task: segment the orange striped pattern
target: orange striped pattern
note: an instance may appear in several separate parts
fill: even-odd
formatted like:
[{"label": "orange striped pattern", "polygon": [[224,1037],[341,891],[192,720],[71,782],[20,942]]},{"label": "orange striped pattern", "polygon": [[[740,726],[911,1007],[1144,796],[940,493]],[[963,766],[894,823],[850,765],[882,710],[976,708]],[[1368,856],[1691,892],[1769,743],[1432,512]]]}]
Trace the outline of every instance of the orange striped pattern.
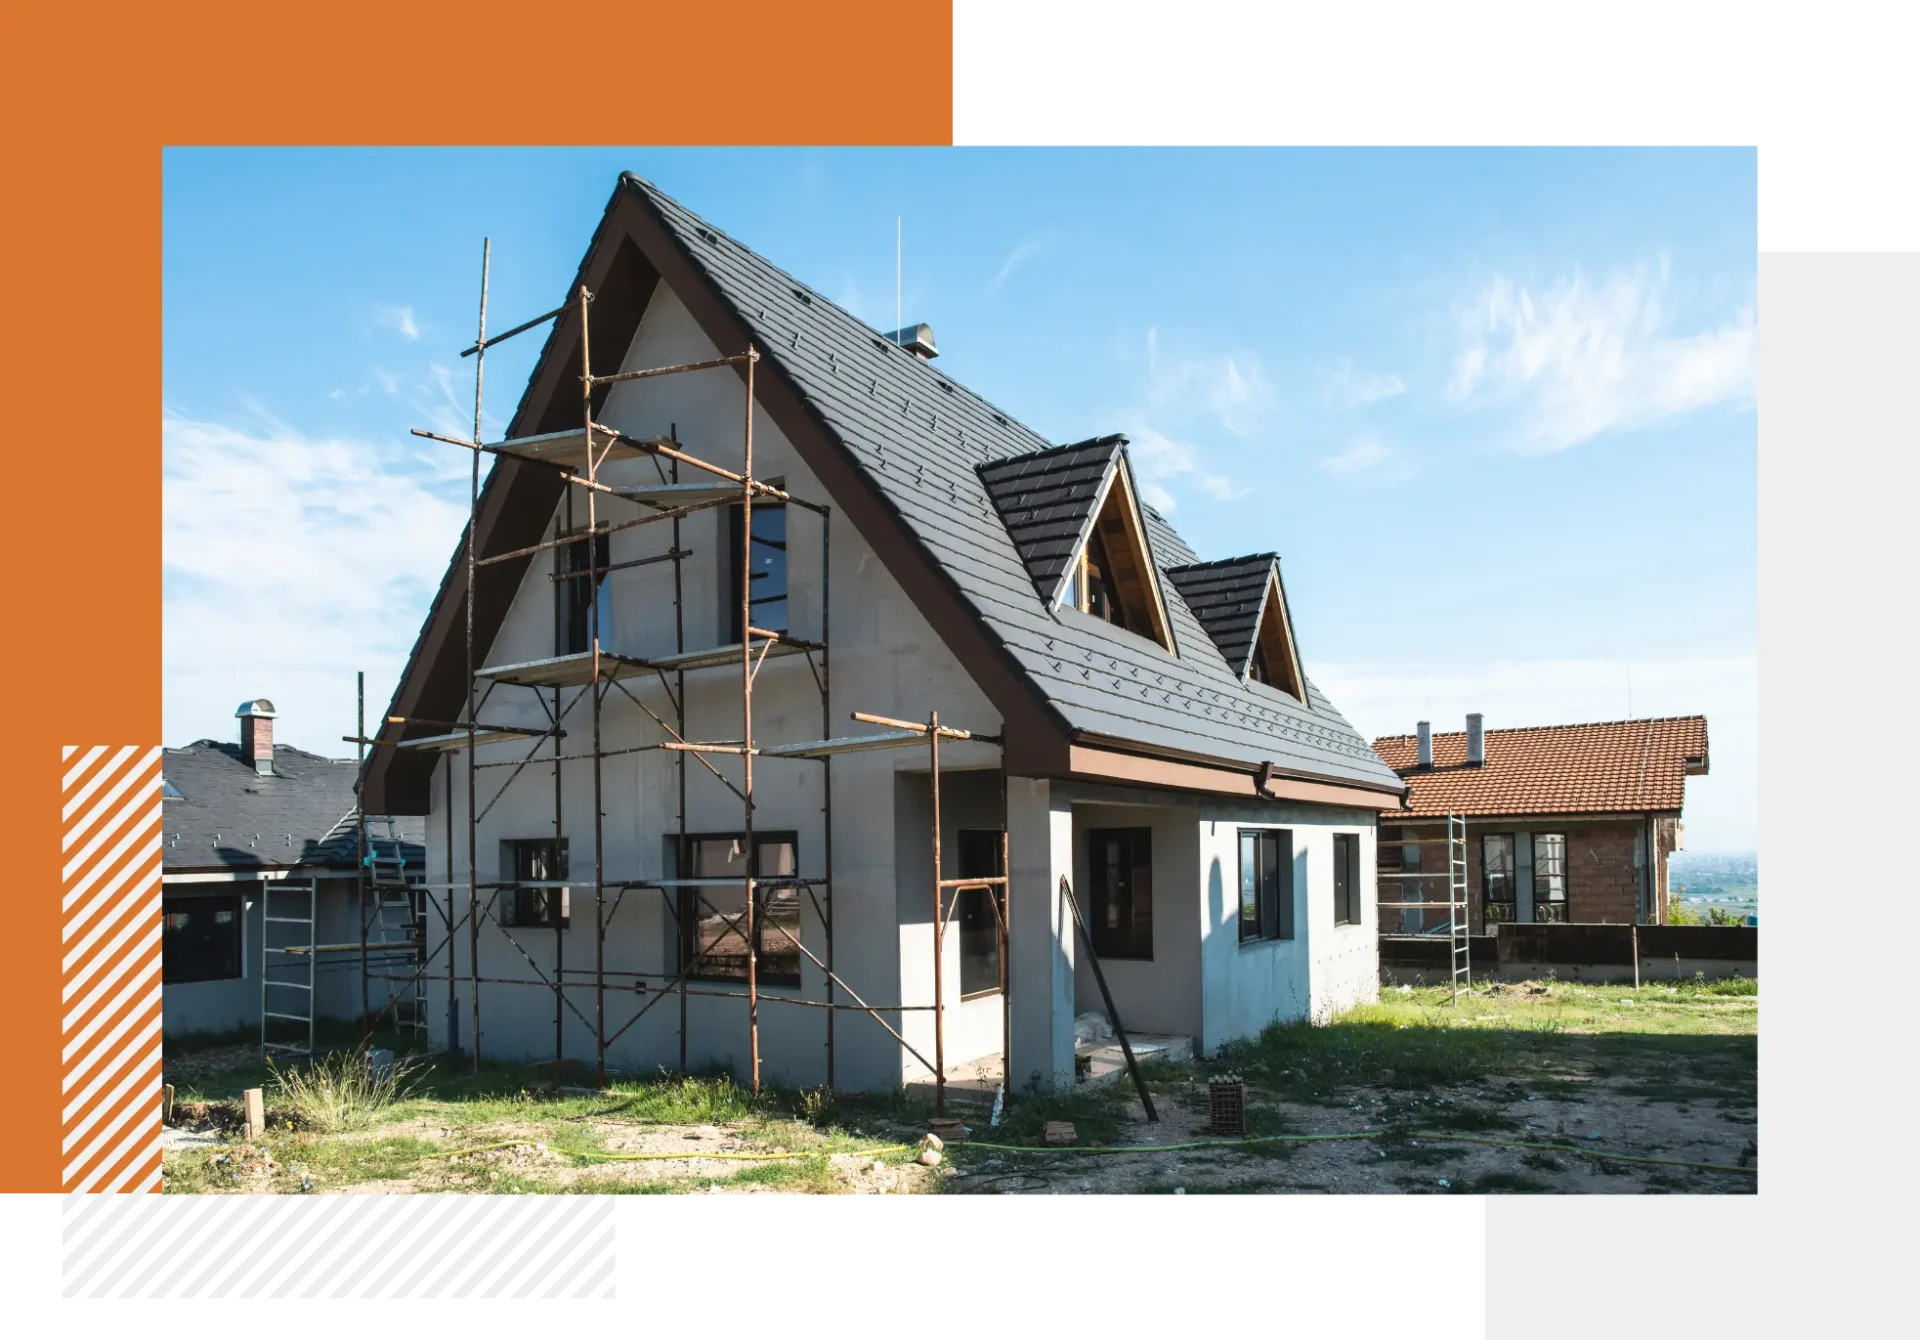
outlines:
[{"label": "orange striped pattern", "polygon": [[158,747],[66,746],[63,759],[62,1130],[63,1189],[71,1192],[160,1190],[161,997],[161,751]]}]

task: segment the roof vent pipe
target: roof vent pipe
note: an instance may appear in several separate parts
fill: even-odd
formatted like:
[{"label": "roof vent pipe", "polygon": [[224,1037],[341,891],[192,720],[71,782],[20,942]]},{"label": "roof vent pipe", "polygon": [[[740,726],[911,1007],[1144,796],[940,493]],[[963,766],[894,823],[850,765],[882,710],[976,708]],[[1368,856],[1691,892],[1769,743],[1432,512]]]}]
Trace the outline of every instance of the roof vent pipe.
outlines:
[{"label": "roof vent pipe", "polygon": [[1433,764],[1431,726],[1429,721],[1422,720],[1417,723],[1418,766],[1422,769],[1431,769]]},{"label": "roof vent pipe", "polygon": [[915,323],[889,333],[885,338],[924,361],[930,361],[939,356],[931,326],[925,323]]},{"label": "roof vent pipe", "polygon": [[1468,766],[1479,767],[1485,763],[1483,715],[1479,713],[1471,713],[1466,716],[1466,762]]}]

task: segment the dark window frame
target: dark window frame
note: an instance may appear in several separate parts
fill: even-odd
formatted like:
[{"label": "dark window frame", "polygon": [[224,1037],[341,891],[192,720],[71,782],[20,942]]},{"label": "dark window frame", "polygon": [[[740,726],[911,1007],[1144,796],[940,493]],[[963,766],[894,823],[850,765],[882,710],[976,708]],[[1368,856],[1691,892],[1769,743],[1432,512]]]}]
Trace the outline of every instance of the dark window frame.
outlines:
[{"label": "dark window frame", "polygon": [[[555,579],[555,654],[561,656],[591,652],[594,631],[593,616],[610,577],[610,536],[603,533],[596,536],[582,535],[554,549]],[[605,650],[607,629],[598,628],[601,645]],[[572,572],[591,574],[597,568],[598,576],[569,576]]]},{"label": "dark window frame", "polygon": [[538,928],[566,930],[570,928],[570,886],[557,889],[521,887],[520,880],[572,880],[568,838],[501,839],[503,881],[512,886],[504,890],[501,911],[506,928]]},{"label": "dark window frame", "polygon": [[[1153,960],[1153,927],[1152,828],[1143,826],[1087,829],[1086,848],[1088,894],[1085,909],[1094,951],[1101,959]],[[1120,869],[1127,873],[1124,908],[1114,906],[1113,890],[1102,877],[1109,868],[1101,850],[1108,840],[1122,843]],[[1140,896],[1137,878],[1142,871],[1146,874],[1144,900]]]},{"label": "dark window frame", "polygon": [[1360,836],[1356,833],[1335,832],[1333,838],[1334,882],[1334,925],[1359,925],[1362,921],[1360,850]]},{"label": "dark window frame", "polygon": [[[1293,877],[1293,831],[1289,828],[1238,828],[1237,833],[1238,878],[1237,882],[1239,939],[1242,946],[1293,941],[1296,936]],[[1250,869],[1253,877],[1251,890],[1248,877]]]},{"label": "dark window frame", "polygon": [[[1000,994],[1002,978],[1000,968],[1000,920],[1005,914],[1005,885],[958,888],[952,918],[960,933],[960,988],[962,1001]],[[1002,873],[1003,833],[998,829],[962,829],[955,835],[960,878],[997,877]],[[970,944],[979,945],[984,937],[985,951],[970,952]]]},{"label": "dark window frame", "polygon": [[[244,944],[245,899],[240,893],[176,894],[163,893],[162,986],[240,980],[245,979]],[[176,929],[174,918],[185,917],[189,919]],[[220,921],[217,914],[225,912],[228,920]]]},{"label": "dark window frame", "polygon": [[[1492,905],[1512,907],[1514,920],[1518,915],[1518,836],[1513,833],[1486,833],[1481,835],[1480,866],[1480,890],[1482,898],[1482,925],[1491,919],[1489,909]],[[1505,869],[1501,872],[1506,882],[1506,894],[1504,898],[1494,896],[1494,870],[1488,858],[1489,843],[1506,843]]]},{"label": "dark window frame", "polygon": [[[791,575],[788,560],[790,553],[786,506],[782,504],[756,502],[753,507],[754,548],[778,553],[778,593],[754,593],[749,596],[754,626],[782,633],[790,631]],[[738,503],[727,508],[727,581],[721,593],[731,644],[744,641],[740,604],[742,545],[742,509]],[[765,519],[778,515],[778,537],[762,534]],[[762,614],[761,609],[778,604],[778,615]]]},{"label": "dark window frame", "polygon": [[[792,952],[792,971],[770,966],[776,961],[766,952],[767,900],[774,887],[756,883],[754,928],[757,987],[801,987],[804,956],[797,948]],[[676,970],[685,968],[695,958],[697,930],[701,920],[702,898],[712,886],[680,889],[676,903],[678,925]],[[679,839],[677,868],[686,878],[693,878],[695,844],[702,842],[741,842],[745,833],[736,831],[687,833]],[[755,833],[751,864],[756,880],[759,876],[760,854],[764,848],[785,845],[792,847],[794,869],[797,875],[800,859],[797,832],[789,829]],[[687,981],[738,983],[745,981],[744,966],[737,972],[720,969],[704,969],[698,964],[685,972]],[[804,904],[798,901],[799,885],[788,885],[796,897],[795,944],[800,943],[804,929]]]},{"label": "dark window frame", "polygon": [[[1529,834],[1532,851],[1531,890],[1535,921],[1542,921],[1538,909],[1544,904],[1562,908],[1561,920],[1570,920],[1570,866],[1568,837],[1563,831]],[[1542,893],[1543,864],[1541,853],[1542,839],[1558,843],[1559,851],[1557,873],[1559,880],[1559,898],[1552,897],[1550,883],[1545,898]]]}]

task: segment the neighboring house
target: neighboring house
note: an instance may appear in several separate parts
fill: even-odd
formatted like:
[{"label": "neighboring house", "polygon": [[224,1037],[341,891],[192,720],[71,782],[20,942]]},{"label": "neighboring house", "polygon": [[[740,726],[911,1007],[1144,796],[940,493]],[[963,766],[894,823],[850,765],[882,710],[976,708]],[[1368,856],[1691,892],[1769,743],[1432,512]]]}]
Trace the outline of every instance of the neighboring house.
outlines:
[{"label": "neighboring house", "polygon": [[[272,924],[276,943],[350,944],[357,950],[316,952],[312,1004],[319,1017],[357,1018],[360,1006],[358,838],[354,791],[355,761],[324,758],[273,741],[274,706],[264,698],[241,703],[239,744],[204,739],[164,753],[162,794],[163,902],[162,972],[163,1032],[169,1036],[257,1029],[261,1021],[266,894],[273,889],[272,916],[292,919]],[[418,840],[421,824],[415,819],[394,822],[402,862],[418,874],[425,859]],[[304,987],[277,989],[272,1009],[298,1015],[306,1009]],[[273,980],[307,979],[288,962]],[[377,1005],[389,997],[377,980],[369,985]],[[384,819],[371,824],[384,840],[390,828]],[[312,919],[312,937],[293,921]]]},{"label": "neighboring house", "polygon": [[[1379,871],[1402,877],[1380,884],[1386,901],[1446,900],[1447,815],[1462,815],[1466,822],[1466,872],[1471,930],[1482,934],[1490,922],[1665,923],[1669,856],[1680,844],[1685,778],[1708,772],[1707,721],[1697,716],[1484,731],[1480,714],[1471,714],[1464,732],[1433,735],[1423,721],[1416,734],[1376,739],[1373,747],[1411,786],[1410,809],[1382,816]],[[1414,933],[1445,928],[1447,911],[1382,908],[1383,934]],[[1418,880],[1403,878],[1414,871],[1430,876]]]},{"label": "neighboring house", "polygon": [[[594,419],[625,434],[594,495],[605,540],[563,542],[586,524],[587,493],[528,454],[581,441],[579,287],[589,289],[595,375],[710,361],[755,347],[752,473],[830,511],[754,504],[752,626],[776,634],[754,680],[752,734],[758,750],[872,731],[849,720],[858,711],[1003,735],[1004,747],[958,740],[941,745],[942,877],[998,873],[1003,815],[1010,859],[1009,1000],[1002,1001],[993,905],[982,890],[963,897],[944,940],[945,1060],[998,1057],[1008,1008],[1014,1087],[1072,1083],[1075,1014],[1101,1005],[1059,885],[1076,890],[1125,1025],[1213,1047],[1281,1019],[1316,1017],[1377,992],[1373,841],[1378,815],[1405,787],[1307,678],[1273,553],[1205,563],[1139,495],[1124,436],[1055,446],[938,370],[928,327],[882,335],[630,174],[620,180],[506,433],[517,445],[495,455],[477,509],[474,661],[483,698],[478,768],[442,724],[466,719],[466,549],[456,550],[397,690],[391,715],[366,772],[370,808],[427,817],[433,944],[456,925],[453,990],[429,1012],[436,1046],[470,1039],[467,794],[478,812],[480,1046],[484,1058],[592,1057],[602,1035],[614,1068],[748,1066],[741,800],[697,759],[661,747],[671,721],[693,742],[741,739],[741,520],[716,481],[625,444],[663,440],[737,471],[743,467],[743,373],[738,364],[595,387]],[[754,764],[758,874],[800,881],[768,889],[755,917],[761,1048],[770,1077],[822,1083],[830,1016],[841,1088],[891,1088],[927,1073],[873,1018],[781,1005],[828,998],[822,960],[924,1055],[932,1055],[933,946],[930,768],[925,747],[811,759],[762,755]],[[596,947],[593,908],[597,740],[606,936]],[[603,651],[596,725],[586,629],[597,618]],[[639,1014],[684,975],[685,1000]],[[671,526],[640,520],[707,500]],[[564,745],[522,736],[560,721]],[[715,770],[739,778],[738,757],[705,755]],[[516,974],[547,988],[483,983]]]}]

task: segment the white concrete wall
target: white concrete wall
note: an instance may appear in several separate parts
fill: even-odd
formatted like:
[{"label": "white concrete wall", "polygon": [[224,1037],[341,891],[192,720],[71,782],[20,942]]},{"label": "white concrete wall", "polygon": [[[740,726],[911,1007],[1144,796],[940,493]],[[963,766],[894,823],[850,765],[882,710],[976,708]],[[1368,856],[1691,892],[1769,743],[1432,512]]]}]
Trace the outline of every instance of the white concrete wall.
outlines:
[{"label": "white concrete wall", "polygon": [[[832,517],[832,624],[824,630],[819,518],[795,507],[788,514],[790,630],[830,642],[832,710],[823,721],[818,688],[804,656],[768,659],[755,682],[754,735],[762,745],[874,731],[849,719],[853,709],[919,719],[935,708],[952,723],[995,732],[999,719],[845,516]],[[894,774],[925,769],[923,751],[847,755],[832,762],[837,973],[873,1004],[931,1003],[930,921],[900,924]],[[742,464],[743,386],[729,368],[615,386],[600,418],[636,436],[677,435],[688,451],[734,469]],[[675,755],[652,751],[602,762],[603,866],[608,880],[666,876],[670,835],[679,829]],[[561,832],[569,839],[574,887],[571,928],[514,933],[539,969],[591,967],[593,959],[591,766],[561,764]],[[535,763],[493,801],[512,769],[482,767],[475,773],[482,819],[475,856],[481,881],[500,878],[500,840],[554,836],[554,766]],[[755,768],[756,831],[794,830],[803,875],[824,869],[823,764],[762,759]],[[726,641],[726,510],[716,507],[682,523],[684,646],[700,650]],[[674,650],[671,563],[614,572],[611,614],[602,647],[640,657]],[[658,892],[609,893],[605,964],[662,985],[675,971],[670,917]],[[481,1055],[493,1059],[542,1059],[554,1054],[554,996],[547,988],[481,985]],[[825,1080],[826,1012],[768,1002],[760,1010],[762,1078],[809,1084]],[[536,557],[483,664],[541,659],[554,654],[552,561]],[[719,354],[665,287],[657,292],[622,365],[631,368],[699,361]],[[686,1030],[688,1063],[746,1074],[749,1051],[745,1001],[689,999]],[[866,1015],[842,1012],[836,1019],[836,1082],[844,1087],[887,1086],[903,1079],[902,1049]],[[741,732],[739,671],[725,666],[687,675],[687,738],[736,740]],[[679,1002],[667,1000],[615,1043],[608,1064],[631,1070],[678,1064],[680,1040]],[[824,491],[762,409],[754,419],[755,473],[805,498],[827,502]],[[741,802],[696,761],[687,760],[687,832],[738,832]],[[659,742],[664,733],[618,688],[603,698],[600,747],[609,750]],[[496,687],[480,716],[490,722],[545,724],[532,689]],[[531,978],[528,963],[492,923],[482,923],[481,974]],[[673,543],[670,522],[616,532],[609,541],[613,563],[663,552]],[[428,840],[430,882],[445,882],[446,773],[437,770]],[[464,878],[466,758],[452,764],[456,878]],[[591,743],[591,710],[585,699],[565,709],[566,753],[582,752]],[[565,1054],[592,1059],[594,1031],[568,1011],[561,1021]],[[632,679],[624,688],[670,722],[673,708],[657,679]],[[658,480],[651,460],[612,462],[601,475],[612,484]],[[609,1034],[633,1016],[643,998],[609,987],[605,1008]],[[804,962],[800,988],[768,987],[765,994],[825,999],[824,972]],[[957,769],[999,762],[983,745],[943,749],[943,765]],[[591,1021],[596,1011],[590,977],[569,976],[568,998]],[[638,505],[601,499],[595,507],[602,523],[646,515]],[[824,958],[824,931],[804,901],[804,943]],[[524,757],[524,742],[481,749],[481,764]],[[571,524],[587,523],[586,492],[573,490]],[[465,983],[460,983],[459,1040],[470,1042]],[[738,783],[739,761],[714,757],[714,766]],[[464,929],[456,949],[460,973],[469,971]],[[435,1004],[436,1039],[446,1032],[444,1004]],[[948,1016],[957,1037],[971,1037],[970,1023]],[[683,466],[682,483],[704,477]],[[579,690],[561,689],[563,707]]]},{"label": "white concrete wall", "polygon": [[1011,927],[1010,982],[1014,1007],[1011,1089],[1016,1092],[1071,1086],[1073,1082],[1075,965],[1079,949],[1066,899],[1058,892],[1061,878],[1072,878],[1074,842],[1071,788],[1042,779],[1015,778],[1010,781],[1007,813],[1011,869],[1009,919]]},{"label": "white concrete wall", "polygon": [[[1375,856],[1376,815],[1369,811],[1346,811],[1313,806],[1207,804],[1201,809],[1200,842],[1202,877],[1202,1048],[1209,1052],[1227,1040],[1254,1035],[1273,1021],[1307,1018],[1320,1021],[1351,1004],[1378,999],[1378,964]],[[1238,929],[1238,831],[1259,827],[1284,828],[1292,832],[1294,939],[1240,943]],[[1353,925],[1334,925],[1332,837],[1337,831],[1359,834],[1360,919]]]},{"label": "white concrete wall", "polygon": [[[1171,805],[1081,803],[1074,807],[1074,887],[1085,916],[1094,916],[1088,872],[1090,830],[1141,827],[1151,829],[1153,933],[1152,959],[1104,958],[1100,964],[1124,1026],[1131,1032],[1197,1037],[1201,1027],[1201,976],[1199,898],[1199,821],[1195,803]],[[1075,999],[1076,1012],[1105,1012],[1097,981],[1088,961],[1077,964]]]}]

